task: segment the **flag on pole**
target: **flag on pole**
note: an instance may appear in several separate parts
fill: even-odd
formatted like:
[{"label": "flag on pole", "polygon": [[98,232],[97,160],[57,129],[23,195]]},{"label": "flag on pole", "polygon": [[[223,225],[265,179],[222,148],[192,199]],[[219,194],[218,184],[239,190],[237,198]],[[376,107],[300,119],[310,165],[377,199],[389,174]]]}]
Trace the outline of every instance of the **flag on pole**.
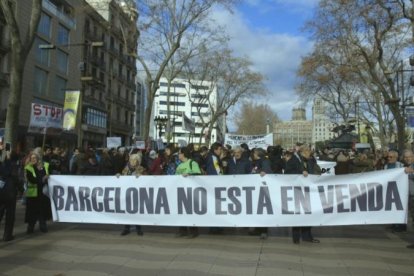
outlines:
[{"label": "flag on pole", "polygon": [[192,119],[188,118],[185,114],[186,113],[182,112],[182,126],[183,130],[189,131],[190,133],[194,133],[195,131],[195,124]]}]

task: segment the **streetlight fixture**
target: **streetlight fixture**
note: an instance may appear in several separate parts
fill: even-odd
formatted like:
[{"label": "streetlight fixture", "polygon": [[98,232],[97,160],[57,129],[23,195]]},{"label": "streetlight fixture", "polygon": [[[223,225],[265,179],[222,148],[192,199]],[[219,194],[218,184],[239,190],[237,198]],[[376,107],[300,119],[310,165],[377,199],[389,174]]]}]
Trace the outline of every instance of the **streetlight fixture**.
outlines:
[{"label": "streetlight fixture", "polygon": [[158,130],[158,134],[160,139],[162,134],[162,129],[166,126],[168,119],[168,118],[164,116],[165,117],[159,116],[155,116],[154,121],[156,123],[156,127]]}]

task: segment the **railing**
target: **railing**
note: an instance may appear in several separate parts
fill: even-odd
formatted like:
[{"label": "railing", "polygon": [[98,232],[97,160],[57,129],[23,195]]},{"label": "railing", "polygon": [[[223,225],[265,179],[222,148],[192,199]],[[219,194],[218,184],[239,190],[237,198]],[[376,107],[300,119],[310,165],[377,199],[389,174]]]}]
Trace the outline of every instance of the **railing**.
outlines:
[{"label": "railing", "polygon": [[48,0],[43,0],[42,3],[42,7],[44,8],[53,14],[57,17],[64,23],[69,27],[72,29],[74,29],[76,25],[76,21],[58,9],[59,8]]}]

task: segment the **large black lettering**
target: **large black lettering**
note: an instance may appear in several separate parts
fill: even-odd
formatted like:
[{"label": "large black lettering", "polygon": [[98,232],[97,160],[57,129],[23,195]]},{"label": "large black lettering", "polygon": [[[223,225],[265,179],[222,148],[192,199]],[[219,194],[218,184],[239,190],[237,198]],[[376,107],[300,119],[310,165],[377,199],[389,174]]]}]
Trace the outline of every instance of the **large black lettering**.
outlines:
[{"label": "large black lettering", "polygon": [[67,193],[67,198],[66,202],[65,211],[70,211],[72,205],[73,211],[78,211],[79,209],[78,202],[75,190],[73,186],[68,186]]},{"label": "large black lettering", "polygon": [[383,200],[383,187],[381,184],[377,183],[369,183],[367,184],[368,190],[368,210],[371,211],[378,211],[382,209],[384,205]]},{"label": "large black lettering", "polygon": [[194,189],[194,212],[199,215],[206,214],[207,212],[207,193],[206,189],[201,187],[196,187],[198,188]]},{"label": "large black lettering", "polygon": [[56,186],[53,187],[53,200],[55,204],[57,210],[62,210],[64,207],[65,203],[64,194],[65,196],[64,188],[61,186],[56,185]]},{"label": "large black lettering", "polygon": [[241,193],[241,192],[240,188],[236,187],[232,187],[228,189],[228,196],[229,200],[233,203],[229,203],[228,205],[228,209],[229,213],[233,215],[237,215],[241,213],[241,203],[238,199],[237,197],[240,197]]},{"label": "large black lettering", "polygon": [[183,209],[185,210],[186,214],[192,214],[192,208],[193,204],[192,195],[192,189],[191,187],[187,187],[186,190],[188,191],[185,191],[185,189],[181,187],[180,186],[177,190],[177,198],[178,210],[178,214],[183,214]]},{"label": "large black lettering", "polygon": [[367,211],[367,192],[366,185],[364,184],[360,184],[360,189],[357,188],[359,187],[355,184],[350,184],[349,187],[351,199],[351,211],[354,212],[356,211],[357,204],[360,211]]},{"label": "large black lettering", "polygon": [[338,185],[335,185],[336,196],[336,200],[337,204],[338,212],[339,213],[349,212],[349,208],[345,208],[344,205],[344,200],[348,199],[349,197],[348,195],[344,195],[342,189],[348,189],[348,185],[342,184]]},{"label": "large black lettering", "polygon": [[105,212],[111,213],[115,213],[115,210],[110,208],[110,202],[114,201],[114,197],[112,197],[111,193],[115,191],[115,188],[111,187],[106,187],[104,191],[104,204]]},{"label": "large black lettering", "polygon": [[121,205],[121,188],[117,187],[116,189],[115,187],[115,212],[118,213],[125,213],[125,210],[122,210]]},{"label": "large black lettering", "polygon": [[324,186],[318,186],[319,196],[323,207],[323,211],[325,214],[328,213],[333,213],[333,209],[334,193],[334,186],[332,185],[328,185],[328,194],[326,195]]},{"label": "large black lettering", "polygon": [[294,211],[290,211],[288,206],[288,202],[291,201],[293,201],[293,197],[289,197],[287,193],[293,189],[293,187],[292,187],[285,186],[281,187],[281,200],[282,210],[282,214],[286,214],[291,215],[289,214],[294,214]]},{"label": "large black lettering", "polygon": [[255,187],[254,186],[250,186],[248,187],[243,187],[242,190],[245,191],[246,197],[246,214],[252,214],[253,212],[252,208],[253,204],[252,199],[252,194],[255,189]]},{"label": "large black lettering", "polygon": [[223,199],[221,193],[227,189],[224,187],[216,187],[215,190],[215,213],[218,215],[223,215],[227,214],[227,212],[222,210],[221,207],[221,203],[225,201],[224,197]]},{"label": "large black lettering", "polygon": [[260,188],[258,202],[257,214],[263,214],[263,210],[266,209],[267,214],[273,214],[272,202],[271,201],[268,187],[266,186],[261,186]]},{"label": "large black lettering", "polygon": [[138,211],[138,190],[135,188],[128,188],[126,191],[126,212],[130,214],[136,214]]},{"label": "large black lettering", "polygon": [[165,188],[159,188],[158,190],[156,204],[155,210],[155,214],[159,214],[161,213],[161,209],[163,209],[163,213],[166,214],[170,214],[170,212],[166,190]]},{"label": "large black lettering", "polygon": [[140,200],[139,201],[140,209],[140,213],[143,214],[145,213],[144,208],[146,209],[148,214],[154,214],[154,207],[153,209],[154,203],[154,188],[150,188],[148,189],[149,191],[145,188],[140,188],[139,191]]},{"label": "large black lettering", "polygon": [[85,207],[86,209],[86,211],[92,211],[91,203],[90,198],[90,188],[88,187],[79,187],[78,191],[79,197],[79,201],[80,211],[85,211]]},{"label": "large black lettering", "polygon": [[398,210],[403,210],[403,206],[402,204],[400,195],[398,190],[397,183],[394,181],[389,181],[388,184],[386,194],[385,206],[385,210],[388,211],[392,210],[392,204],[394,204],[397,211]]},{"label": "large black lettering", "polygon": [[304,191],[303,192],[302,187],[295,186],[297,187],[294,187],[295,209],[295,214],[301,214],[301,206],[303,209],[305,214],[311,214],[310,195],[310,191],[309,187],[304,187]]},{"label": "large black lettering", "polygon": [[98,212],[102,212],[104,208],[103,207],[103,203],[99,200],[98,202],[97,196],[98,196],[102,197],[104,192],[103,193],[103,189],[99,187],[94,187],[92,191],[92,206],[94,210],[94,211]]}]

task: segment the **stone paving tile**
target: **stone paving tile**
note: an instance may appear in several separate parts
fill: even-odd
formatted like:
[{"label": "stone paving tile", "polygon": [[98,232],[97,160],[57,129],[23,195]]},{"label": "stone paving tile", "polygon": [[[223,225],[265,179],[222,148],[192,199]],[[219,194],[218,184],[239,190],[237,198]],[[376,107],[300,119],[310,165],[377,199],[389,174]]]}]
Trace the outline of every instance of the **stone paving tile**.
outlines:
[{"label": "stone paving tile", "polygon": [[261,268],[258,268],[255,275],[258,276],[303,276],[304,274],[301,266],[295,269],[286,269],[276,268],[268,269],[270,268],[265,268],[259,267]]},{"label": "stone paving tile", "polygon": [[303,267],[304,274],[305,276],[312,275],[322,275],[331,276],[333,275],[338,276],[347,275],[351,275],[348,268],[343,266],[332,267],[324,266],[320,266],[307,264],[303,264],[302,269]]}]

